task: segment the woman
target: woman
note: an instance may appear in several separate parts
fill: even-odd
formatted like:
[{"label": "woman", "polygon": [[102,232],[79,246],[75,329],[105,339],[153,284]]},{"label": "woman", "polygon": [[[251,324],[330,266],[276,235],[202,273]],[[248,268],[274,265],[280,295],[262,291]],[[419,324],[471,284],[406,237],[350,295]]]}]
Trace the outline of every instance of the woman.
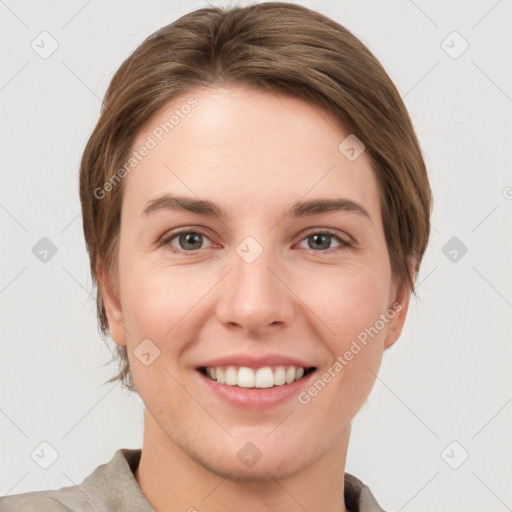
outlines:
[{"label": "woman", "polygon": [[83,154],[80,177],[83,224],[93,280],[98,286],[97,300],[100,328],[117,343],[121,372],[115,377],[145,402],[143,450],[121,449],[77,486],[3,497],[0,510],[89,510],[92,503],[101,510],[249,510],[382,511],[368,486],[344,471],[352,421],[373,387],[383,354],[399,338],[430,231],[431,193],[422,155],[405,106],[386,72],[365,46],[346,29],[325,16],[296,4],[269,2],[242,8],[206,8],[191,12],[147,38],[122,65],[111,81],[99,120]]}]

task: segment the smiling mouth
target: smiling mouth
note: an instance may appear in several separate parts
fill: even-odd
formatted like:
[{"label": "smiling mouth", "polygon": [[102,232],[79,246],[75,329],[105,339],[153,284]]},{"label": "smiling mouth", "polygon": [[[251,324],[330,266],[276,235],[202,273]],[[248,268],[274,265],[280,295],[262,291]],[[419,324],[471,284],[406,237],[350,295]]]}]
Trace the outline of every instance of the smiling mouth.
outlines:
[{"label": "smiling mouth", "polygon": [[316,367],[301,367],[290,365],[280,365],[276,366],[269,366],[257,368],[229,366],[208,367],[202,366],[198,368],[199,372],[206,377],[218,383],[236,387],[245,388],[267,389],[273,387],[286,385],[299,380],[316,370]]}]

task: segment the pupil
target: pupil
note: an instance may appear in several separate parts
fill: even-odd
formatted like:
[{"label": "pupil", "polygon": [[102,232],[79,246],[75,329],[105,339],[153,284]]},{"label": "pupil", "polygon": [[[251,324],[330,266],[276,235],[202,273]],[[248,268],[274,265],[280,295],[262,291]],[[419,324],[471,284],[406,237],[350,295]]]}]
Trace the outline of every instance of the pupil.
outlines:
[{"label": "pupil", "polygon": [[[315,240],[315,247],[317,247],[328,248],[329,244],[330,243],[326,243],[325,244],[326,240],[330,239],[330,235],[318,234],[316,235],[312,235]],[[316,242],[320,242],[319,244]]]},{"label": "pupil", "polygon": [[[186,234],[181,236],[181,240],[180,241],[184,243],[181,245],[185,245],[189,243],[193,245],[194,245],[194,240],[193,242],[194,237],[200,237],[201,235],[197,233],[188,233]],[[200,240],[198,243],[196,240],[195,244],[200,246]],[[197,247],[192,247],[192,249],[195,249],[199,247]]]}]

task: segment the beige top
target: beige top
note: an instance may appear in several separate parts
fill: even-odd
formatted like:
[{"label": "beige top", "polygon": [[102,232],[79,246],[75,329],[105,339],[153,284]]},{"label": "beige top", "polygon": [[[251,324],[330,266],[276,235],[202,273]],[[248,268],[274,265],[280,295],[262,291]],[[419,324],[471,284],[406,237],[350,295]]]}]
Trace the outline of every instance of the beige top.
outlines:
[{"label": "beige top", "polygon": [[[97,467],[79,486],[73,486],[63,487],[57,490],[37,491],[5,496],[0,498],[0,512],[80,512],[84,511],[121,512],[155,512],[144,496],[134,476],[134,472],[139,464],[142,449],[119,449],[110,461]],[[368,487],[357,478],[345,472],[345,484],[344,495],[347,509],[352,512],[385,512],[379,505]]]}]

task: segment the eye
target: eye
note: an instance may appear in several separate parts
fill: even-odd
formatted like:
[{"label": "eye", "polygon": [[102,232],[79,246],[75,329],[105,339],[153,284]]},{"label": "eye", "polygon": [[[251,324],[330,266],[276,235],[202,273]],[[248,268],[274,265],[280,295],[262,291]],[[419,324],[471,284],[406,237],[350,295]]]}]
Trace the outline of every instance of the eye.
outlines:
[{"label": "eye", "polygon": [[346,247],[352,247],[352,244],[349,240],[329,231],[316,231],[308,234],[303,240],[308,242],[308,247],[306,248],[312,249],[316,252],[321,251],[327,252],[327,250],[331,248],[331,243],[333,239],[339,241],[338,246],[334,247],[333,251],[340,250]]},{"label": "eye", "polygon": [[[187,230],[184,230],[175,232],[161,242],[160,245],[167,245],[173,253],[191,253],[193,254],[200,249],[204,239],[209,239],[202,233],[197,231]],[[177,247],[171,242],[176,238]]]},{"label": "eye", "polygon": [[[167,246],[172,252],[180,254],[195,254],[201,249],[205,239],[210,240],[207,236],[198,231],[188,229],[174,232],[162,240],[158,246]],[[307,241],[307,249],[311,249],[316,252],[332,252],[353,246],[350,240],[330,231],[320,230],[322,231],[313,231],[301,240]],[[331,247],[333,239],[339,244],[333,248]]]}]

